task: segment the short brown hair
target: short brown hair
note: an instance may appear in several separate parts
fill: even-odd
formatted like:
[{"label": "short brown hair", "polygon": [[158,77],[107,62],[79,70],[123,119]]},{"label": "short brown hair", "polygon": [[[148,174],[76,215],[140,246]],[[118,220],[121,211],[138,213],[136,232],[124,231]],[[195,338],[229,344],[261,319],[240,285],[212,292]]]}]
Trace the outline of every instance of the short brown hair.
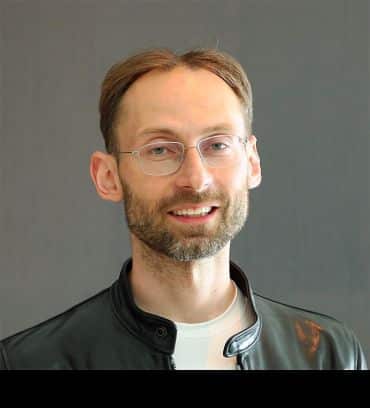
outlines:
[{"label": "short brown hair", "polygon": [[252,129],[253,110],[251,85],[240,63],[227,53],[214,49],[194,49],[182,54],[177,54],[169,49],[161,48],[155,48],[137,54],[115,64],[108,71],[102,83],[99,107],[100,113],[100,128],[105,142],[105,146],[108,153],[115,153],[117,149],[114,129],[116,117],[120,101],[125,93],[132,84],[143,75],[153,70],[169,71],[178,66],[185,66],[193,69],[200,68],[205,69],[217,75],[229,85],[240,101],[244,109],[247,129],[250,133]]}]

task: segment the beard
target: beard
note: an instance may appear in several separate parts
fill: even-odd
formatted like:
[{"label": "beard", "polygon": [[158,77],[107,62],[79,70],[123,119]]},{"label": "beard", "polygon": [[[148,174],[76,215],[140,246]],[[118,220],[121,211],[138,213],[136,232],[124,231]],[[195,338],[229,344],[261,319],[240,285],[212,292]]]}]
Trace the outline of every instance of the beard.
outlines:
[{"label": "beard", "polygon": [[[165,198],[157,202],[149,202],[138,197],[125,182],[121,180],[124,197],[124,204],[125,216],[129,230],[138,239],[154,251],[177,261],[186,262],[213,256],[218,252],[240,232],[244,225],[248,216],[249,198],[247,184],[230,199],[227,195],[221,192],[213,192],[209,191],[201,193],[182,191],[171,197]],[[216,201],[219,205],[216,216],[220,219],[212,221],[212,226],[206,224],[194,225],[176,226],[167,219],[167,209],[185,203],[197,204],[208,201]]]}]

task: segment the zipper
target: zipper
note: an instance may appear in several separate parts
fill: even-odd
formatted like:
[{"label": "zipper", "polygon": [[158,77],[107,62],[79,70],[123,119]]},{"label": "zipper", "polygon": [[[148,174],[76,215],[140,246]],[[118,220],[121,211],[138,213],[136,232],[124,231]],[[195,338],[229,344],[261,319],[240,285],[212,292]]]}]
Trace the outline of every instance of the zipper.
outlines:
[{"label": "zipper", "polygon": [[170,358],[170,369],[172,370],[176,370],[176,363],[175,363],[173,355],[171,355]]},{"label": "zipper", "polygon": [[249,370],[248,361],[248,357],[246,356],[243,360],[243,355],[241,354],[237,354],[237,362],[236,366],[238,370]]}]

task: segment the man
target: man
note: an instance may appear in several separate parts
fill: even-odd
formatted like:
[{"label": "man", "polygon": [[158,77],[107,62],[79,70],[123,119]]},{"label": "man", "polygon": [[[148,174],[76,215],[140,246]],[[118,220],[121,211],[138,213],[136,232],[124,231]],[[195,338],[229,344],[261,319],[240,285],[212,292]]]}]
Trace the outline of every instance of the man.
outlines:
[{"label": "man", "polygon": [[194,50],[179,56],[168,50],[155,49],[134,56],[113,66],[104,78],[100,102],[100,122],[107,153],[96,152],[91,156],[90,173],[98,194],[103,199],[123,203],[132,245],[132,257],[124,263],[119,279],[109,288],[58,316],[2,341],[0,366],[9,369],[325,369],[365,369],[366,364],[361,347],[354,334],[341,323],[327,316],[290,306],[253,294],[247,279],[239,267],[230,261],[230,242],[244,226],[248,212],[248,191],[261,183],[260,161],[252,128],[252,96],[250,84],[240,64],[230,56],[215,50]]}]

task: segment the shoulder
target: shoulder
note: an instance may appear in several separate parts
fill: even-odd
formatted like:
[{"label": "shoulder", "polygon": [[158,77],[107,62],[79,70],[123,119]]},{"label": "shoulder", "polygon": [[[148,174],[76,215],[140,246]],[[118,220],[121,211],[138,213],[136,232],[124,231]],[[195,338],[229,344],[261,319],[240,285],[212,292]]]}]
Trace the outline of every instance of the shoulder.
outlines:
[{"label": "shoulder", "polygon": [[288,304],[257,294],[255,294],[256,306],[264,323],[274,327],[274,329],[292,327],[299,333],[309,328],[313,332],[317,331],[336,334],[342,333],[342,335],[346,334],[350,336],[354,333],[342,322],[331,316],[311,310]]},{"label": "shoulder", "polygon": [[332,360],[337,360],[333,365],[355,369],[367,367],[360,343],[352,330],[344,323],[329,315],[287,304],[274,300],[255,293],[256,306],[262,322],[262,335],[267,342],[270,337],[278,337],[290,347],[295,343],[300,349],[305,350],[308,354],[320,356],[330,356]]},{"label": "shoulder", "polygon": [[289,304],[269,298],[260,294],[254,293],[255,298],[257,307],[259,311],[263,314],[265,318],[283,317],[287,319],[300,319],[298,320],[310,319],[318,323],[320,322],[326,325],[333,325],[337,324],[342,325],[343,323],[331,316],[315,311]]},{"label": "shoulder", "polygon": [[75,349],[79,347],[81,343],[92,342],[102,331],[104,322],[108,319],[112,319],[111,307],[110,302],[109,289],[106,289],[74,306],[60,314],[38,324],[7,337],[0,342],[0,369],[34,368],[34,366],[41,367],[50,368],[51,360],[62,361],[60,354],[68,355],[70,349]]}]

